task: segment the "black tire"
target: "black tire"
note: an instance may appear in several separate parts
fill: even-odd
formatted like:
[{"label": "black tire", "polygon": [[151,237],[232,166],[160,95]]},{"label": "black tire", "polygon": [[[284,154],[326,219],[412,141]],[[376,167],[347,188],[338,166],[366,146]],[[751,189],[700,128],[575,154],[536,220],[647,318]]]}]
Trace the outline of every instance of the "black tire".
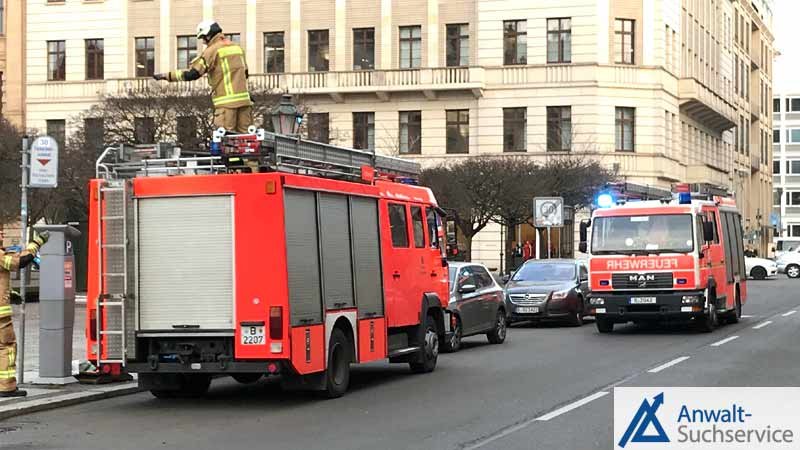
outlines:
[{"label": "black tire", "polygon": [[349,385],[350,371],[350,364],[352,360],[352,345],[340,328],[335,328],[331,335],[329,348],[327,368],[325,372],[325,387],[322,393],[327,398],[337,398],[342,396],[347,390]]},{"label": "black tire", "polygon": [[715,328],[719,325],[719,319],[717,314],[716,301],[715,295],[714,297],[713,295],[709,301],[709,305],[708,312],[701,317],[695,319],[697,322],[697,326],[698,330],[704,333],[708,333],[713,332]]},{"label": "black tire", "polygon": [[177,397],[178,391],[172,390],[152,389],[154,390],[150,390],[151,394],[155,397],[159,399],[172,399]]},{"label": "black tire", "polygon": [[767,270],[760,266],[756,266],[751,269],[751,273],[750,274],[751,278],[755,279],[756,280],[763,280],[767,278]]},{"label": "black tire", "polygon": [[786,273],[789,278],[800,278],[800,265],[794,264],[790,264],[785,268]]},{"label": "black tire", "polygon": [[463,334],[463,330],[460,318],[456,315],[456,323],[455,328],[449,338],[444,343],[443,341],[442,347],[445,352],[454,353],[460,351]]},{"label": "black tire", "polygon": [[738,288],[737,288],[736,292],[735,305],[733,310],[727,313],[726,321],[730,324],[735,324],[739,322],[742,314],[742,306]]},{"label": "black tire", "polygon": [[427,373],[432,372],[435,368],[437,363],[439,351],[439,339],[436,325],[434,319],[431,315],[427,315],[424,326],[422,340],[419,357],[420,361],[409,362],[410,369],[414,373]]},{"label": "black tire", "polygon": [[498,309],[494,326],[491,331],[486,334],[489,343],[494,344],[501,344],[505,341],[507,333],[506,318],[504,310]]},{"label": "black tire", "polygon": [[595,321],[598,332],[603,333],[609,333],[613,332],[614,322],[610,320],[597,317]]},{"label": "black tire", "polygon": [[572,313],[568,319],[569,325],[575,327],[580,327],[584,324],[583,317],[583,306],[582,308],[583,300],[581,299],[577,299],[580,303],[577,310]]},{"label": "black tire", "polygon": [[250,384],[254,383],[258,381],[262,378],[263,374],[259,373],[238,373],[231,375],[233,379],[242,384]]}]

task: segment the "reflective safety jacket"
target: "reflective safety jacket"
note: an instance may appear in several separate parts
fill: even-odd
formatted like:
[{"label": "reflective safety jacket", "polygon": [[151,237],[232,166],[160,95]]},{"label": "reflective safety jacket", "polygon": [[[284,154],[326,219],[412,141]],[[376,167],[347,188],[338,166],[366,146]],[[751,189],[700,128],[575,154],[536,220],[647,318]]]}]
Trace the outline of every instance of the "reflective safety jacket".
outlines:
[{"label": "reflective safety jacket", "polygon": [[191,62],[190,68],[186,70],[176,70],[168,74],[168,81],[192,81],[207,73],[209,84],[212,90],[212,101],[215,108],[237,108],[252,105],[247,85],[247,66],[244,53],[241,47],[227,39],[220,33],[213,37],[203,52]]},{"label": "reflective safety jacket", "polygon": [[[11,316],[12,311],[10,301],[11,291],[10,284],[11,272],[15,271],[26,266],[33,260],[33,255],[39,250],[39,245],[31,241],[23,252],[8,252],[4,249],[0,247],[0,319]],[[0,335],[0,343],[4,342],[3,341]]]}]

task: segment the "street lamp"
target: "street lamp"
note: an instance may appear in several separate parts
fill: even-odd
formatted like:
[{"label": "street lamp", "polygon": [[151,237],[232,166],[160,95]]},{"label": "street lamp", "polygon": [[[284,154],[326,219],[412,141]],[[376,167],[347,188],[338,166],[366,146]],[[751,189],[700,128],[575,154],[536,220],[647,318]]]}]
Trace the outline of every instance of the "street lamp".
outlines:
[{"label": "street lamp", "polygon": [[293,103],[291,95],[283,94],[280,103],[272,109],[271,114],[273,128],[277,133],[285,135],[291,135],[295,136],[299,134],[300,128],[302,121],[302,115]]}]

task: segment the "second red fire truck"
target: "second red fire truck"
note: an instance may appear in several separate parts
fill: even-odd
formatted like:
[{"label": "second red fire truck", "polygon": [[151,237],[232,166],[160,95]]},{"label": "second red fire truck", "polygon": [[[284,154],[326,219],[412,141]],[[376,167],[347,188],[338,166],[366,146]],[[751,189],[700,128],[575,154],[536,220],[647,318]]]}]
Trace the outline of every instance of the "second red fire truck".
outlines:
[{"label": "second red fire truck", "polygon": [[222,157],[172,157],[172,149],[157,147],[160,157],[142,158],[134,148],[109,149],[97,163],[98,177],[91,182],[91,215],[87,328],[88,356],[104,372],[137,372],[140,385],[160,398],[205,393],[213,376],[229,375],[242,382],[254,382],[265,374],[281,374],[284,387],[317,390],[332,398],[343,394],[348,386],[350,364],[386,359],[409,364],[413,372],[432,372],[451,321],[447,314],[448,276],[441,213],[430,190],[406,182],[420,169],[413,162],[261,132],[252,136],[227,140]]},{"label": "second red fire truck", "polygon": [[581,224],[581,250],[589,253],[589,277],[592,293],[588,301],[590,312],[595,315],[597,328],[602,333],[612,332],[615,323],[689,320],[703,331],[711,331],[721,322],[738,323],[747,294],[741,218],[734,201],[704,185],[678,185],[674,197],[661,200],[617,202],[609,192],[598,197],[598,208],[593,212],[591,220]]}]

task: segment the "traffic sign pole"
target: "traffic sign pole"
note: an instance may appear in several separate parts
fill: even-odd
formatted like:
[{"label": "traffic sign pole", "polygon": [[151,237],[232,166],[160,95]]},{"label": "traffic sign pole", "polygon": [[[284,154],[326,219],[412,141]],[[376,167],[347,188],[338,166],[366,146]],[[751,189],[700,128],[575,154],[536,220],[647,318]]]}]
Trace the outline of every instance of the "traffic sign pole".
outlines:
[{"label": "traffic sign pole", "polygon": [[[21,236],[20,247],[25,248],[27,243],[28,231],[28,171],[29,167],[28,158],[28,137],[24,136],[22,141],[21,156],[21,167],[22,171],[21,184],[21,228],[22,232]],[[25,332],[26,316],[26,300],[27,268],[22,268],[19,273],[21,305],[20,338],[19,347],[17,353],[18,365],[18,372],[17,379],[20,384],[24,383]]]}]

